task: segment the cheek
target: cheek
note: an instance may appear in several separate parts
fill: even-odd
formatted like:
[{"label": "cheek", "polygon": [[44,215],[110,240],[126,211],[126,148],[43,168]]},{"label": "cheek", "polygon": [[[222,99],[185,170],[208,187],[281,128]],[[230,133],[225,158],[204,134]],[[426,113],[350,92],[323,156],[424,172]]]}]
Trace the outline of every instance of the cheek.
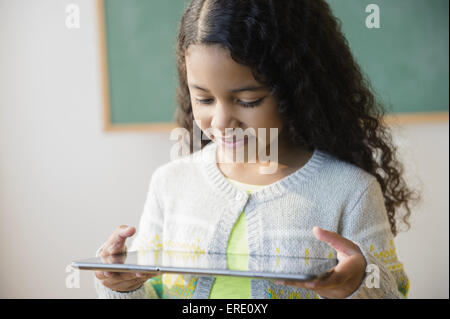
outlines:
[{"label": "cheek", "polygon": [[206,114],[197,108],[193,107],[193,114],[194,120],[197,126],[203,131],[209,127],[209,121]]},{"label": "cheek", "polygon": [[[278,115],[277,109],[273,104],[270,108],[265,110],[264,114],[259,114],[260,121],[258,121],[258,127],[265,128],[265,136],[266,142],[271,142],[278,137],[283,127],[283,121],[279,114]],[[271,128],[276,129],[271,132]],[[260,132],[264,134],[264,131]]]},{"label": "cheek", "polygon": [[192,100],[191,102],[192,108],[192,110],[193,116],[196,121],[200,119],[201,117],[202,119],[202,113],[197,106],[196,107]]},{"label": "cheek", "polygon": [[264,127],[266,130],[267,134],[269,134],[271,128],[277,128],[279,133],[279,130],[280,132],[283,125],[283,121],[280,115],[279,115],[277,106],[275,103],[271,103],[268,107],[263,110],[264,111],[259,114],[258,115],[259,121],[258,126],[260,127]]}]

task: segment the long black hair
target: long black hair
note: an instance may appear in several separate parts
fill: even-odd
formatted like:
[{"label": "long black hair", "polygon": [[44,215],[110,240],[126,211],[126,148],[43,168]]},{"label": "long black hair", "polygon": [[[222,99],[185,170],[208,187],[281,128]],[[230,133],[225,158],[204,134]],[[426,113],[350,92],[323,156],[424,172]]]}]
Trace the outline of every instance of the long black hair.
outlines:
[{"label": "long black hair", "polygon": [[[409,226],[410,202],[417,196],[406,184],[403,178],[403,168],[396,155],[397,151],[387,127],[383,123],[384,107],[376,100],[369,81],[363,74],[352,54],[339,22],[333,15],[327,2],[323,0],[191,0],[181,20],[177,41],[177,65],[179,84],[176,95],[178,106],[176,113],[177,124],[189,130],[192,139],[194,121],[186,74],[185,53],[188,46],[194,44],[219,45],[228,50],[234,61],[250,67],[256,80],[270,87],[278,102],[278,111],[284,121],[286,133],[292,144],[312,150],[317,148],[365,170],[377,178],[382,190],[392,233],[397,234],[396,219],[400,206],[404,207],[403,222]],[[202,140],[201,148],[212,141]]]}]

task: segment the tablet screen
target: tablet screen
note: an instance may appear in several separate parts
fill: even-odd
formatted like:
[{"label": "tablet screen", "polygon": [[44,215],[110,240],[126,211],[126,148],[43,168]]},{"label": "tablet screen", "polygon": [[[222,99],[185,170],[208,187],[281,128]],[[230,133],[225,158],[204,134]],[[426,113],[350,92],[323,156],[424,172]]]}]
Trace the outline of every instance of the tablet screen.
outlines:
[{"label": "tablet screen", "polygon": [[[337,264],[337,260],[328,258],[290,257],[283,256],[251,255],[204,253],[161,250],[139,250],[137,251],[130,251],[124,254],[110,255],[106,257],[96,257],[72,262],[72,266],[80,269],[125,272],[145,272],[190,274],[202,276],[215,275],[270,279],[311,280],[316,278]],[[245,265],[237,268],[236,265]]]}]

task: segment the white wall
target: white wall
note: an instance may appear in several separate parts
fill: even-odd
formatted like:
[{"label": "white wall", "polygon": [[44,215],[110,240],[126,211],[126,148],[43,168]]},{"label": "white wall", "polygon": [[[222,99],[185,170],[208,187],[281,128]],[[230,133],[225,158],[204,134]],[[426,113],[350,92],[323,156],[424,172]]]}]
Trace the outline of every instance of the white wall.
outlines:
[{"label": "white wall", "polygon": [[[102,131],[102,115],[97,37],[97,21],[95,0],[38,0],[0,0],[0,298],[95,298],[91,272],[81,272],[80,288],[66,289],[66,267],[74,259],[92,256],[96,249],[116,226],[122,224],[136,225],[142,210],[150,176],[155,168],[169,160],[169,151],[172,144],[167,133],[106,133]],[[443,124],[408,126],[395,130],[395,138],[400,147],[408,169],[408,180],[422,183],[424,203],[412,218],[412,229],[396,238],[397,252],[411,278],[410,298],[448,298],[448,213],[449,209],[448,184],[449,143],[448,123]],[[81,11],[81,29],[70,30],[65,27],[65,5],[72,2],[79,4]]]}]

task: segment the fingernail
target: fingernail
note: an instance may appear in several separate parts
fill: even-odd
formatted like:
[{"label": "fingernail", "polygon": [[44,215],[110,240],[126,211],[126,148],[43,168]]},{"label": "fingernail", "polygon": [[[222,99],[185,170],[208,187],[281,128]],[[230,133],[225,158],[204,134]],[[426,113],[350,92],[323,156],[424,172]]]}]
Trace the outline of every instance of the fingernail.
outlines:
[{"label": "fingernail", "polygon": [[315,284],[316,283],[308,282],[304,284],[306,285],[305,286],[308,288],[314,288]]},{"label": "fingernail", "polygon": [[110,275],[110,273],[108,272],[104,272],[104,276],[109,277]]},{"label": "fingernail", "polygon": [[284,281],[276,280],[275,279],[274,284],[281,285],[285,284],[284,283]]}]

